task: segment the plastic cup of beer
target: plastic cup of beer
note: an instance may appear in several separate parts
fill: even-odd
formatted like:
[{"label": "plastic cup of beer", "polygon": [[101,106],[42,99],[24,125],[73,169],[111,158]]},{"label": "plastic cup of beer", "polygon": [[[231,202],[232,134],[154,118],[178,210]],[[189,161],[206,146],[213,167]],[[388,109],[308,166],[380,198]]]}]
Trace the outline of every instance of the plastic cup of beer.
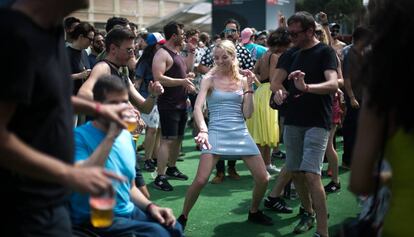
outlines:
[{"label": "plastic cup of beer", "polygon": [[133,110],[127,110],[122,114],[122,118],[127,125],[127,130],[130,132],[134,131],[137,128],[138,124],[138,118],[136,114]]},{"label": "plastic cup of beer", "polygon": [[114,190],[106,192],[104,194],[97,196],[91,196],[89,201],[90,203],[91,214],[90,219],[91,223],[94,227],[99,228],[109,227],[112,223],[113,217],[114,217],[113,210],[114,207],[116,202],[115,197]]}]

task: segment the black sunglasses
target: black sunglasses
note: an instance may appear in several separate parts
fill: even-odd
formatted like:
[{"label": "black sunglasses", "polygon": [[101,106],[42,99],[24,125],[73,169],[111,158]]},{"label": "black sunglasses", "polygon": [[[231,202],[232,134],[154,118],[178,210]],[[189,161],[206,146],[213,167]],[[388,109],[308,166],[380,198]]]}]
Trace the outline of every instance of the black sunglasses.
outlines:
[{"label": "black sunglasses", "polygon": [[237,32],[237,30],[235,29],[224,29],[223,32],[225,34],[233,34]]},{"label": "black sunglasses", "polygon": [[295,32],[289,31],[287,32],[289,36],[293,38],[297,38],[299,34],[307,31],[307,29],[306,29],[299,31]]}]

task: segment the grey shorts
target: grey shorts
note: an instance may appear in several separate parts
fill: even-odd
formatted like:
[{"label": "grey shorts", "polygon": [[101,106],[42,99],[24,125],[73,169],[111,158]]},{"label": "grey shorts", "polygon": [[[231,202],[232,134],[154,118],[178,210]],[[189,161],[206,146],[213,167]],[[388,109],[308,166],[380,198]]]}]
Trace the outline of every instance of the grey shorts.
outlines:
[{"label": "grey shorts", "polygon": [[286,147],[286,167],[288,171],[301,171],[313,173],[321,175],[323,160],[329,137],[329,130],[318,127],[302,127],[289,125],[285,125],[284,130],[284,143]]}]

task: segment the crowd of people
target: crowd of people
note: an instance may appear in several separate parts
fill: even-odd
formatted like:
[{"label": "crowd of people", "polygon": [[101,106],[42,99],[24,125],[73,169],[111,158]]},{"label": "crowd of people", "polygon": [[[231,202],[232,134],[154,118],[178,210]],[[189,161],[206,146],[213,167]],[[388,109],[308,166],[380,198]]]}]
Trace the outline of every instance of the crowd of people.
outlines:
[{"label": "crowd of people", "polygon": [[[402,0],[394,4],[389,0],[371,1],[366,25],[356,27],[352,34],[352,44],[348,45],[340,40],[340,24],[328,22],[328,16],[324,12],[317,13],[317,20],[308,12],[297,12],[288,18],[278,15],[278,29],[258,31],[250,27],[242,28],[236,19],[224,21],[222,33],[214,36],[174,21],[167,23],[161,32],[139,32],[136,24],[123,17],[109,17],[104,32],[68,14],[88,6],[88,0],[41,1],[15,0],[0,9],[1,26],[6,36],[1,38],[0,46],[7,61],[2,64],[4,82],[0,90],[0,181],[8,194],[1,197],[1,208],[7,218],[0,230],[1,236],[69,236],[91,233],[97,236],[183,236],[190,213],[215,167],[216,173],[211,182],[219,188],[226,176],[226,159],[228,179],[240,180],[235,163],[241,159],[250,172],[254,183],[247,221],[261,225],[274,225],[273,219],[260,209],[263,199],[265,208],[282,214],[294,212],[283,199],[286,187],[295,188],[300,200],[300,219],[292,231],[297,234],[306,232],[316,225],[314,236],[329,236],[327,194],[342,190],[338,169],[340,160],[344,169],[351,169],[350,190],[359,195],[368,195],[377,192],[379,186],[390,182],[388,176],[376,182],[376,163],[388,158],[393,170],[392,203],[384,227],[383,236],[406,236],[410,229],[408,217],[412,208],[409,199],[412,189],[409,180],[411,174],[406,164],[413,153],[412,116],[409,109],[411,82],[409,76],[411,61],[397,53],[410,50],[404,30],[398,30],[393,26],[412,23],[409,10],[414,9],[412,1]],[[192,125],[196,148],[201,153],[195,177],[187,191],[181,213],[177,219],[169,207],[159,207],[150,201],[150,193],[141,172],[155,172],[153,187],[168,193],[173,190],[170,179],[188,180],[188,176],[177,167],[186,127]],[[111,224],[101,229],[90,222],[91,213],[90,200],[104,193],[113,193],[115,198]],[[138,162],[136,140],[145,128],[144,161]],[[342,130],[344,151],[341,160],[335,148],[337,128]],[[278,174],[276,181],[266,197],[270,176]],[[331,176],[331,181],[323,186],[322,175]],[[275,167],[277,157],[285,161],[282,167]],[[403,76],[393,81],[394,74],[402,70]],[[127,123],[126,115],[133,117],[134,126]],[[391,13],[388,21],[380,17],[384,13]],[[325,157],[328,164],[327,170],[322,170]]]}]

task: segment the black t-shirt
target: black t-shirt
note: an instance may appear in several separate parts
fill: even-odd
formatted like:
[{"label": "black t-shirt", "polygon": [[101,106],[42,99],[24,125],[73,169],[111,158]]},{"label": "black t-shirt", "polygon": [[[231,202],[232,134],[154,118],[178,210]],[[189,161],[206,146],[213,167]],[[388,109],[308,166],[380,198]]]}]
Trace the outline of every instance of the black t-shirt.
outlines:
[{"label": "black t-shirt", "polygon": [[[3,37],[0,37],[0,50],[5,60],[0,65],[1,77],[0,102],[10,102],[16,104],[16,109],[8,125],[8,130],[13,133],[26,144],[34,149],[66,163],[73,163],[73,111],[71,102],[72,84],[70,77],[69,63],[64,44],[63,31],[61,27],[48,30],[43,29],[38,26],[29,18],[21,13],[7,9],[0,9],[0,25]],[[0,197],[0,209],[7,208],[41,208],[61,204],[66,197],[68,190],[59,184],[40,181],[0,168],[0,187],[4,192]]]},{"label": "black t-shirt", "polygon": [[[71,73],[72,74],[80,73],[81,72],[87,69],[91,69],[88,56],[86,51],[84,50],[79,50],[75,49],[70,46],[66,47],[70,63]],[[78,79],[73,81],[73,94],[76,95],[81,87],[85,80],[83,79]]]},{"label": "black t-shirt", "polygon": [[[332,109],[332,94],[321,95],[310,93],[304,93],[300,91],[294,86],[293,82],[290,82],[288,86],[289,96],[286,102],[287,104],[286,108],[285,121],[285,125],[291,125],[307,127],[320,127],[330,129],[331,125]],[[337,62],[334,50],[328,46],[322,43],[320,43],[309,49],[302,50],[295,48],[289,50],[279,59],[277,67],[286,70],[289,74],[296,70],[301,70],[306,74],[304,79],[306,84],[317,84],[327,81],[323,73],[327,70],[337,70]]]}]

